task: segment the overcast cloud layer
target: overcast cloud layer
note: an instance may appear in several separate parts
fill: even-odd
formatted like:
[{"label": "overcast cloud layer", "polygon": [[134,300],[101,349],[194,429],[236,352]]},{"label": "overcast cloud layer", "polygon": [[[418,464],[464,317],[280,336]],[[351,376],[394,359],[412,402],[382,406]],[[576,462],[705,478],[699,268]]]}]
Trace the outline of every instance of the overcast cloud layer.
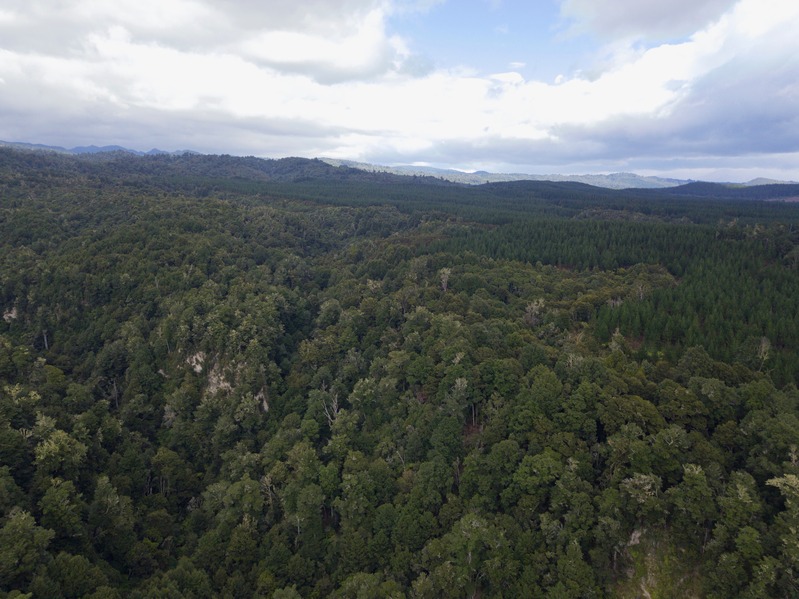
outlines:
[{"label": "overcast cloud layer", "polygon": [[381,163],[423,163],[457,168],[538,173],[576,173],[622,171],[719,180],[744,180],[762,175],[799,181],[799,3],[792,0],[560,0],[560,22],[541,26],[557,32],[563,50],[576,37],[596,39],[596,53],[576,70],[551,81],[525,80],[518,66],[543,57],[524,57],[493,72],[479,72],[467,64],[436,68],[435,57],[419,56],[398,24],[411,17],[422,20],[430,11],[456,9],[453,0],[268,0],[5,0],[0,8],[0,139],[68,146],[118,144],[137,149],[161,148],[265,156],[325,156]]}]

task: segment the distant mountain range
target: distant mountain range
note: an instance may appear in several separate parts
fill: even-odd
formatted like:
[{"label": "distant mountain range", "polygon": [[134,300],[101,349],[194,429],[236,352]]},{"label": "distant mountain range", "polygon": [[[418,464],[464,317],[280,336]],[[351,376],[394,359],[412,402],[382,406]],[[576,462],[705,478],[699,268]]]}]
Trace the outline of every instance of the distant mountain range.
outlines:
[{"label": "distant mountain range", "polygon": [[639,175],[632,173],[614,173],[606,175],[565,175],[555,174],[537,175],[517,173],[492,173],[484,171],[468,172],[449,169],[415,166],[401,166],[391,167],[344,160],[322,158],[320,159],[334,166],[345,166],[373,172],[385,172],[395,174],[436,177],[454,182],[472,185],[513,181],[537,181],[576,182],[604,188],[617,189],[637,188],[642,189],[656,189],[679,186],[692,181]]},{"label": "distant mountain range", "polygon": [[188,150],[182,150],[171,152],[154,148],[146,152],[131,149],[116,145],[98,146],[93,145],[68,148],[39,144],[35,144],[20,142],[9,142],[0,140],[0,146],[11,147],[18,149],[36,150],[49,151],[76,155],[85,154],[91,154],[111,152],[124,152],[140,156],[149,155],[181,155],[189,153],[194,154],[198,153]]},{"label": "distant mountain range", "polygon": [[[328,158],[317,159],[333,167],[344,167],[375,174],[421,177],[469,185],[522,181],[544,181],[580,183],[608,189],[661,189],[672,188],[697,182],[693,180],[685,180],[652,176],[643,176],[632,173],[625,173],[570,175],[553,174],[539,175],[516,173],[492,173],[484,171],[468,172],[430,167],[406,165],[400,166],[387,166],[353,161]],[[9,142],[0,140],[0,147],[9,147],[22,150],[47,151],[72,155],[86,155],[108,153],[124,153],[139,156],[162,156],[203,155],[190,150],[166,151],[154,148],[146,152],[131,149],[116,145],[98,146],[93,145],[68,148],[20,142]],[[745,183],[729,184],[738,187],[744,187],[796,183],[763,178],[757,178]],[[251,156],[244,160],[252,160]],[[261,170],[260,166],[254,170]]]},{"label": "distant mountain range", "polygon": [[[437,177],[454,182],[475,185],[490,183],[516,181],[537,181],[574,182],[612,189],[661,189],[675,187],[695,182],[689,179],[685,180],[652,176],[643,176],[632,173],[613,173],[605,175],[597,174],[571,175],[551,174],[539,175],[516,173],[492,173],[484,171],[467,172],[450,169],[440,169],[432,167],[414,166],[399,166],[391,167],[359,162],[326,158],[319,159],[335,166],[344,166],[374,172],[383,172],[403,175]],[[796,182],[758,178],[744,183],[734,184],[748,187],[775,184],[791,184]]]}]

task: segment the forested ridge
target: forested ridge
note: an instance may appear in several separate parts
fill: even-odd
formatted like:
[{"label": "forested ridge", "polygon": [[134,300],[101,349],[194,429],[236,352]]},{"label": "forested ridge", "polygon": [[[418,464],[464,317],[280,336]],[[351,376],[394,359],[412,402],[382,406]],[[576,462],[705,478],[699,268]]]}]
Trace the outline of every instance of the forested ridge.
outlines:
[{"label": "forested ridge", "polygon": [[553,597],[797,597],[799,587],[799,205],[775,200],[799,195],[788,185],[732,189],[697,183],[672,190],[607,190],[574,183],[518,182],[466,187],[431,178],[369,173],[302,159],[273,161],[225,156],[74,156],[0,149],[0,597]]}]

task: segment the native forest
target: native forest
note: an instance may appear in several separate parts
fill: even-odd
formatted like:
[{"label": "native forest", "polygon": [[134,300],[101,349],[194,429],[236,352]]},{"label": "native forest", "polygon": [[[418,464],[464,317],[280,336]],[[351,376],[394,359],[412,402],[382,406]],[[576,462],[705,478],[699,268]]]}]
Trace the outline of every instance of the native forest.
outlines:
[{"label": "native forest", "polygon": [[166,598],[512,598],[792,598],[799,592],[799,185],[737,186],[696,182],[660,190],[610,190],[577,183],[522,181],[466,186],[438,178],[363,171],[315,160],[196,155],[136,156],[122,152],[78,156],[0,147],[0,597],[123,599]]}]

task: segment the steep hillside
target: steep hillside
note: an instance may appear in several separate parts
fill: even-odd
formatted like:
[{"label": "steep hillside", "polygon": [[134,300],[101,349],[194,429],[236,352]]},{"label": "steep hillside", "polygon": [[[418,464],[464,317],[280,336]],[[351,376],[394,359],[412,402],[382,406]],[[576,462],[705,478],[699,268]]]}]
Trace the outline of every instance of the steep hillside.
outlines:
[{"label": "steep hillside", "polygon": [[603,190],[574,183],[504,183],[476,188],[393,175],[354,173],[315,161],[114,154],[79,157],[2,149],[0,153],[0,597],[554,597],[790,597],[795,593],[799,515],[799,207],[787,203],[675,197]]}]

